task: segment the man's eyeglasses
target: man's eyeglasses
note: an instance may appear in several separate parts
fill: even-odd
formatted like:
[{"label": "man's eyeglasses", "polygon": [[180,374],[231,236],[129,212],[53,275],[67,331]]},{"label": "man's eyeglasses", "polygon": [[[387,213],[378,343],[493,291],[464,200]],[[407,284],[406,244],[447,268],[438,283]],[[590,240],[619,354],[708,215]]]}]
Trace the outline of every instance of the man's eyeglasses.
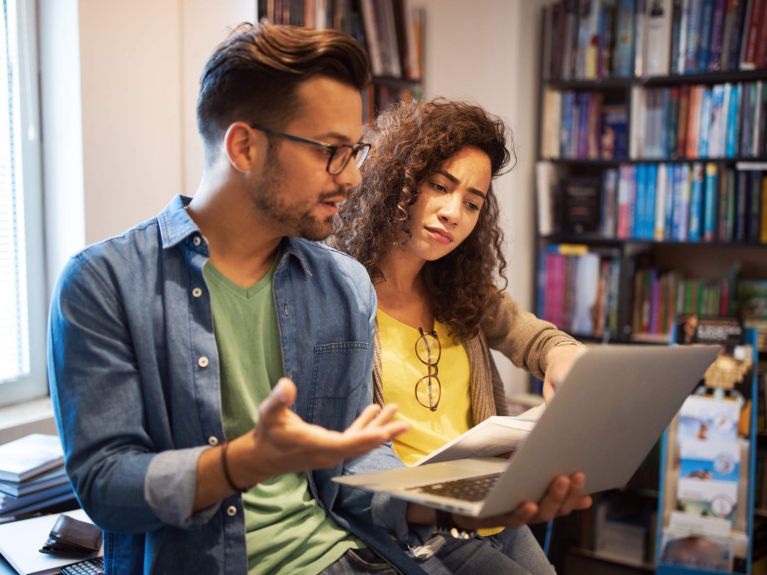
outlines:
[{"label": "man's eyeglasses", "polygon": [[250,127],[268,134],[295,142],[314,146],[324,148],[329,155],[326,170],[331,175],[339,175],[344,169],[353,157],[358,168],[361,167],[368,156],[371,146],[369,143],[362,142],[352,145],[347,144],[333,145],[318,141],[271,129],[251,122]]},{"label": "man's eyeglasses", "polygon": [[438,365],[441,355],[441,346],[436,331],[428,333],[424,332],[422,328],[419,328],[420,335],[415,344],[415,349],[418,359],[428,367],[428,374],[417,381],[415,388],[415,395],[417,400],[422,406],[427,408],[431,411],[436,411],[441,397],[441,385],[438,375]]}]

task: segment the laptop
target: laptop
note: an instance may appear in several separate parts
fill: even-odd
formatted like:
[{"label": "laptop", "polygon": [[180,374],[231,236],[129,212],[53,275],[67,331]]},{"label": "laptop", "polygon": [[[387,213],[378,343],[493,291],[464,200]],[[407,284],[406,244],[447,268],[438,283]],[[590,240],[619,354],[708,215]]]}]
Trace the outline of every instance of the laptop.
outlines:
[{"label": "laptop", "polygon": [[691,393],[719,352],[718,345],[661,346],[641,345],[603,345],[590,348],[579,357],[531,432],[510,459],[492,458],[471,458],[334,478],[339,483],[375,492],[385,492],[406,500],[468,516],[489,517],[512,511],[523,501],[539,502],[555,476],[581,471],[585,473],[584,495],[625,485],[652,448],[687,396]]}]

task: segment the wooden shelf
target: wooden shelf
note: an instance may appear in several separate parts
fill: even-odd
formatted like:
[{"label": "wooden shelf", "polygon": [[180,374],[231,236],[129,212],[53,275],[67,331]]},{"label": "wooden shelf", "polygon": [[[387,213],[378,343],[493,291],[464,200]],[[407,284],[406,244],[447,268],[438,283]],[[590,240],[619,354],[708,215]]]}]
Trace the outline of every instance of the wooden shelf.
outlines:
[{"label": "wooden shelf", "polygon": [[737,70],[697,73],[693,74],[681,74],[658,76],[614,78],[554,80],[544,80],[544,86],[565,90],[607,90],[625,88],[637,85],[649,87],[686,84],[716,84],[730,82],[744,82],[767,79],[767,69],[762,68],[755,70]]},{"label": "wooden shelf", "polygon": [[576,236],[560,234],[540,235],[540,239],[550,243],[583,244],[595,245],[618,246],[625,244],[641,244],[665,246],[686,246],[719,247],[737,249],[749,247],[752,248],[767,248],[767,243],[739,242],[722,242],[716,241],[706,242],[700,241],[696,242],[692,241],[671,241],[665,240],[661,241],[644,239],[630,238],[619,239],[617,238],[608,238],[594,234],[585,234]]},{"label": "wooden shelf", "polygon": [[562,164],[582,166],[605,167],[616,166],[622,164],[632,165],[643,164],[669,164],[702,163],[725,163],[729,164],[746,163],[767,163],[767,157],[708,157],[686,158],[643,158],[639,159],[625,158],[613,158],[609,159],[595,158],[541,158],[540,161],[550,162],[556,164]]}]

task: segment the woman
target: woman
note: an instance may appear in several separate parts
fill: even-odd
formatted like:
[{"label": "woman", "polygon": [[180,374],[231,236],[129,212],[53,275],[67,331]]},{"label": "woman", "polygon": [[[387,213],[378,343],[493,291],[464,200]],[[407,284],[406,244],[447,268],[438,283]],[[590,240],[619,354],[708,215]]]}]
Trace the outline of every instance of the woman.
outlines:
[{"label": "woman", "polygon": [[[400,416],[411,423],[411,430],[395,439],[394,450],[405,463],[411,464],[488,417],[508,413],[503,386],[489,349],[497,349],[536,377],[544,377],[547,398],[570,367],[581,345],[552,325],[524,311],[496,285],[496,278],[505,281],[506,262],[502,252],[502,234],[498,222],[498,206],[491,184],[510,160],[505,124],[476,105],[439,99],[431,102],[401,104],[379,116],[372,136],[373,150],[363,169],[363,183],[340,209],[333,243],[367,266],[378,296],[378,345],[374,378],[374,393],[377,403],[398,403]],[[548,562],[527,528],[507,531],[496,538],[507,554],[533,573],[551,570]]]}]

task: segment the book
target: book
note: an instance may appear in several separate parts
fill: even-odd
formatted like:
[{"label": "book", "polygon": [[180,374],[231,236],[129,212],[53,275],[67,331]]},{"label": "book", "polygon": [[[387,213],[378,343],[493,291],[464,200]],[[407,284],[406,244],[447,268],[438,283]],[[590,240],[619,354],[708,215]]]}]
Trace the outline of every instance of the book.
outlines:
[{"label": "book", "polygon": [[599,232],[601,195],[601,181],[593,179],[585,178],[581,179],[570,179],[564,183],[562,193],[562,228],[564,232],[578,234],[595,233]]},{"label": "book", "polygon": [[39,475],[31,479],[22,482],[8,481],[0,481],[0,492],[17,497],[29,494],[44,489],[68,482],[64,467],[62,466],[50,471]]},{"label": "book", "polygon": [[59,439],[56,435],[31,434],[13,441],[0,445],[0,480],[20,482],[62,464],[63,460],[63,450]]},{"label": "book", "polygon": [[65,495],[69,498],[74,498],[74,493],[70,484],[66,482],[41,490],[17,497],[4,493],[0,493],[0,516],[21,514],[22,510],[36,507],[50,499],[56,497]]},{"label": "book", "polygon": [[670,71],[671,43],[672,0],[652,0],[648,2],[649,11],[646,17],[647,39],[644,72],[646,76],[661,75],[668,75]]},{"label": "book", "polygon": [[526,437],[533,428],[538,419],[545,409],[545,405],[539,405],[517,416],[491,416],[458,437],[414,463],[413,466],[474,457],[491,457],[511,453]]}]

